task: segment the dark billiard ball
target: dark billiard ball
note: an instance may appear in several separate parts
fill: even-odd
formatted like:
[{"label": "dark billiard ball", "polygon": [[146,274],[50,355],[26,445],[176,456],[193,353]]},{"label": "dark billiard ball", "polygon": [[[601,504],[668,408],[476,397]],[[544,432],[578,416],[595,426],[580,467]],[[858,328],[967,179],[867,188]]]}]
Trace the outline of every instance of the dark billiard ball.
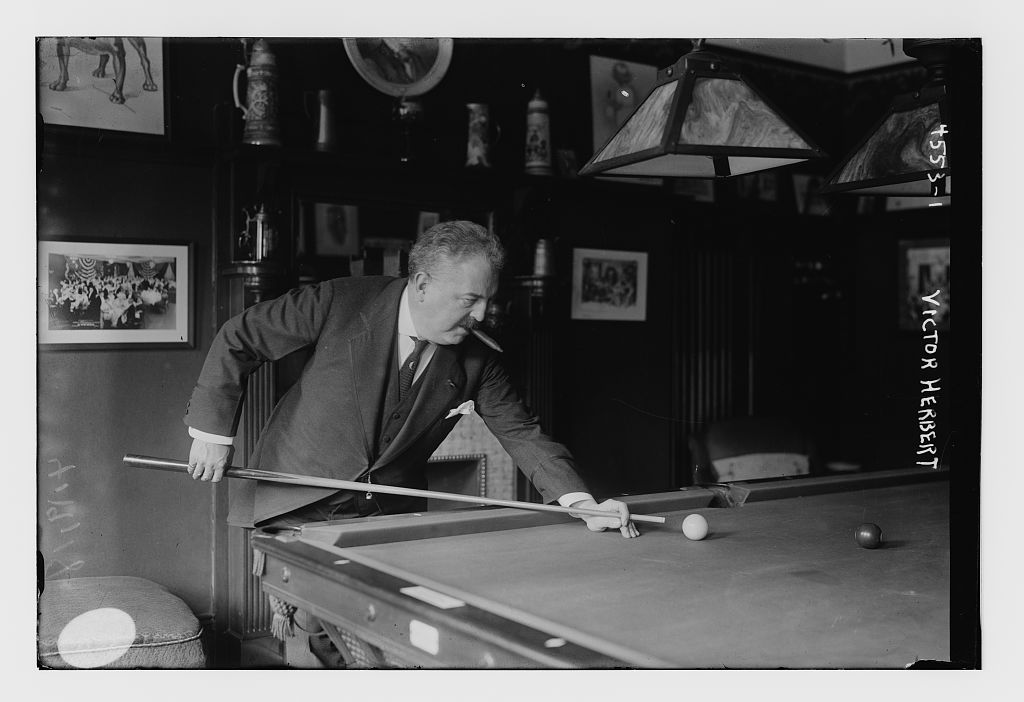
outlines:
[{"label": "dark billiard ball", "polygon": [[861,547],[869,549],[876,549],[881,543],[881,530],[878,525],[871,523],[864,523],[857,527],[855,534],[856,541]]}]

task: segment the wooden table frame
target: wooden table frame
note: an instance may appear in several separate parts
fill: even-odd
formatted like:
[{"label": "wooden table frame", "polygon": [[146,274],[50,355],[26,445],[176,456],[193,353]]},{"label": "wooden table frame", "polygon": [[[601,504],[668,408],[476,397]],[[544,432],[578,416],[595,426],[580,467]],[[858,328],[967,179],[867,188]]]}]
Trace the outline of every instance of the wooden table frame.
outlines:
[{"label": "wooden table frame", "polygon": [[[310,524],[306,537],[296,531],[274,532],[259,530],[254,536],[253,547],[265,555],[263,591],[295,605],[321,621],[334,640],[340,627],[383,651],[387,658],[414,667],[491,668],[609,668],[636,667],[636,663],[619,659],[463,601],[451,609],[444,606],[446,595],[433,592],[417,583],[360,563],[348,549],[364,545],[481,532],[480,515],[486,514],[485,532],[566,522],[564,515],[488,509],[348,520],[337,532],[321,529],[328,523]],[[946,471],[926,471],[914,469],[847,475],[758,481],[625,498],[638,513],[706,508],[722,498],[723,491],[741,495],[747,503],[803,495],[892,486],[949,479]],[[445,658],[436,658],[436,644],[443,636]],[[675,668],[671,662],[653,660],[653,667]],[[395,530],[395,522],[405,520],[407,526]]]}]

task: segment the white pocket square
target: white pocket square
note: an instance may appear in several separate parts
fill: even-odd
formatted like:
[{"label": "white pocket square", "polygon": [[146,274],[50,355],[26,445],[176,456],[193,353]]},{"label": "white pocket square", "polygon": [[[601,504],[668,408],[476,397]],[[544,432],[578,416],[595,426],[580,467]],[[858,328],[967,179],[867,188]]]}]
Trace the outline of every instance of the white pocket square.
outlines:
[{"label": "white pocket square", "polygon": [[456,415],[468,415],[474,411],[474,401],[470,400],[463,403],[456,408],[450,409],[445,419],[453,417]]}]

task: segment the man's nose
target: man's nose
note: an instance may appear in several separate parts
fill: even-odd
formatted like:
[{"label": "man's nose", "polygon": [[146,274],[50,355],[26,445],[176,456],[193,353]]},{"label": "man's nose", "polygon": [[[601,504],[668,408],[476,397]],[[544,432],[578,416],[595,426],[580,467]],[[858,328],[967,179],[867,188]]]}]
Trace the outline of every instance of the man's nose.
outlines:
[{"label": "man's nose", "polygon": [[481,323],[483,322],[486,312],[487,302],[482,300],[473,306],[470,315],[476,322]]}]

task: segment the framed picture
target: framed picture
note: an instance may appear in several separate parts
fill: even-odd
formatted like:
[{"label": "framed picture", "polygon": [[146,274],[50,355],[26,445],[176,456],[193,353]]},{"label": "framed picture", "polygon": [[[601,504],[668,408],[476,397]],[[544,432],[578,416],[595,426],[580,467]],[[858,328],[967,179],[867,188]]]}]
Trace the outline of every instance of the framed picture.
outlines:
[{"label": "framed picture", "polygon": [[657,78],[657,70],[655,66],[591,55],[590,62],[593,144],[595,153],[607,142],[652,90]]},{"label": "framed picture", "polygon": [[[899,291],[899,325],[901,329],[920,331],[924,310],[935,310],[936,329],[948,331],[950,323],[950,243],[948,239],[929,240],[899,241],[900,266]],[[923,299],[926,295],[939,302],[937,306]]]},{"label": "framed picture", "polygon": [[641,252],[586,249],[573,249],[573,278],[571,316],[575,319],[642,321],[646,320],[647,253]]},{"label": "framed picture", "polygon": [[361,37],[343,39],[345,50],[353,66],[362,78],[379,91],[395,97],[411,97],[423,94],[438,84],[447,71],[451,61],[453,42],[452,38],[434,38]]},{"label": "framed picture", "polygon": [[360,207],[354,204],[306,200],[299,200],[299,254],[320,257],[356,256],[360,251]]},{"label": "framed picture", "polygon": [[139,345],[171,347],[193,347],[192,244],[167,244],[121,240],[101,241],[63,241],[40,241],[38,247],[38,340],[41,345],[85,347],[133,347]]},{"label": "framed picture", "polygon": [[[829,206],[827,200],[817,193],[824,183],[824,178],[818,175],[795,173],[792,176],[797,212],[801,214],[820,216],[829,214]],[[870,198],[859,198],[864,201]]]},{"label": "framed picture", "polygon": [[762,172],[740,176],[734,179],[737,196],[742,199],[774,202],[778,200],[778,187],[777,174],[773,172]]},{"label": "framed picture", "polygon": [[[37,39],[37,80],[38,108],[44,123],[60,126],[81,127],[156,135],[167,135],[166,80],[164,61],[164,39],[155,37],[45,37]],[[119,75],[115,68],[122,61],[125,69]]]},{"label": "framed picture", "polygon": [[440,222],[440,213],[431,211],[420,211],[418,215],[418,222],[416,234],[417,238],[426,231]]}]

